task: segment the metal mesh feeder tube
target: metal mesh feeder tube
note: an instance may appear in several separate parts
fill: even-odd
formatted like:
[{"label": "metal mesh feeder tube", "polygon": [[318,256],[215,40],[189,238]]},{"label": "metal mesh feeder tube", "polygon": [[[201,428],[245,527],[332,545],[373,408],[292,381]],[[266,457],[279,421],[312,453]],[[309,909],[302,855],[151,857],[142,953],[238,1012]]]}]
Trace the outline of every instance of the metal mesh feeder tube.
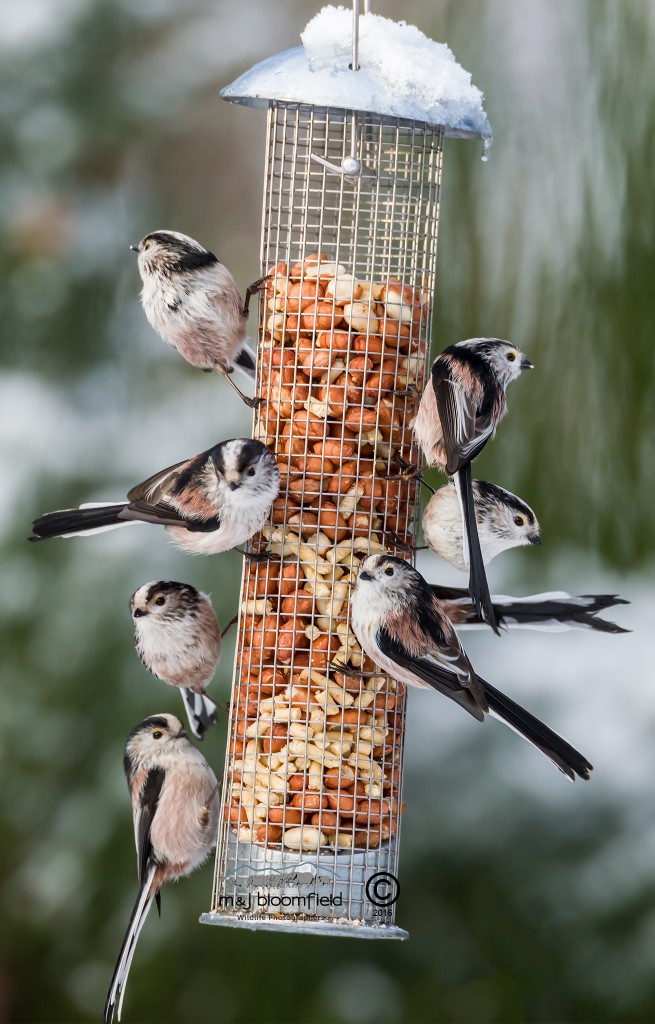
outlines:
[{"label": "metal mesh feeder tube", "polygon": [[206,923],[379,938],[405,938],[406,933],[395,926],[405,710],[405,687],[379,672],[361,651],[348,621],[349,593],[361,563],[369,554],[385,551],[412,559],[418,531],[418,484],[402,476],[402,464],[418,462],[410,425],[428,371],[444,126],[378,113],[269,99],[260,273],[269,275],[259,307],[257,392],[264,400],[254,413],[254,434],[277,455],[283,485],[268,522],[253,542],[253,550],[269,555],[266,561],[246,561],[244,568],[212,908],[200,919]]}]

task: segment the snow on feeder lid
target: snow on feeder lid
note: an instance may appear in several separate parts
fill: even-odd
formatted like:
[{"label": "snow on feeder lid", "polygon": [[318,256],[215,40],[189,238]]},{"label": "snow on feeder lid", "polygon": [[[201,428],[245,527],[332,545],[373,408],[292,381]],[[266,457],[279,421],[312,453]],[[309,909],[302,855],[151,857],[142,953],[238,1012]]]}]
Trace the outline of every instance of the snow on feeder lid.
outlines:
[{"label": "snow on feeder lid", "polygon": [[[472,84],[470,74],[458,63],[447,45],[433,41],[415,26],[370,13],[361,18],[355,13],[354,25],[359,27],[353,33],[353,11],[331,5],[322,9],[307,25],[301,36],[303,45],[275,55],[259,63],[221,91],[223,99],[245,105],[265,107],[276,101],[361,111],[443,126],[447,137],[482,138],[484,144],[483,159],[487,159],[493,132],[482,105],[483,93]],[[353,74],[353,52],[358,66]]]}]

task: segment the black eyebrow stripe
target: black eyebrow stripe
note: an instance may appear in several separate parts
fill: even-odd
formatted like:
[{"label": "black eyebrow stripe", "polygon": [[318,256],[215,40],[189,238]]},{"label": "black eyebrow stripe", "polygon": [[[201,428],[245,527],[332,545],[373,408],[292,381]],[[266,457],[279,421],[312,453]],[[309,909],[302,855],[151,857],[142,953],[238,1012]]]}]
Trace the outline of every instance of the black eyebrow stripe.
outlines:
[{"label": "black eyebrow stripe", "polygon": [[148,718],[137,724],[130,732],[128,737],[128,741],[140,733],[148,731],[152,728],[158,728],[167,729],[169,724],[166,718],[156,715]]},{"label": "black eyebrow stripe", "polygon": [[478,492],[476,496],[481,500],[495,499],[499,504],[503,504],[509,508],[526,515],[530,519],[534,519],[534,513],[530,507],[517,496],[496,484],[487,481],[479,480],[473,481],[474,489],[474,493]]},{"label": "black eyebrow stripe", "polygon": [[169,723],[164,717],[160,716],[151,716],[142,723],[145,728],[151,727],[168,728]]},{"label": "black eyebrow stripe", "polygon": [[237,465],[238,472],[243,472],[257,454],[259,454],[260,449],[257,443],[251,440],[247,440],[242,446]]},{"label": "black eyebrow stripe", "polygon": [[189,584],[172,581],[159,581],[152,584],[146,595],[146,601],[150,601],[156,593],[186,592],[193,596],[198,596],[197,590]]}]

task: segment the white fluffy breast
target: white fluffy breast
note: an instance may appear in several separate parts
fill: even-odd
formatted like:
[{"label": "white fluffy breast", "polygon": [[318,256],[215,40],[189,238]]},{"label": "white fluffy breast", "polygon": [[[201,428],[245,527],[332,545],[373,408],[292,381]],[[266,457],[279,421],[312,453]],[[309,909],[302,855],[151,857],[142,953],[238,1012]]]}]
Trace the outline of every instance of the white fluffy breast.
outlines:
[{"label": "white fluffy breast", "polygon": [[428,685],[414,675],[408,670],[401,667],[381,652],[377,644],[376,633],[379,627],[380,620],[370,601],[365,599],[357,603],[357,609],[352,609],[351,616],[353,630],[363,650],[374,662],[379,669],[394,679],[403,683],[425,689],[430,689]]},{"label": "white fluffy breast", "polygon": [[229,550],[249,540],[259,528],[263,521],[244,516],[237,518],[221,510],[221,523],[218,529],[208,532],[190,531],[182,527],[165,527],[166,531],[173,542],[179,547],[192,554],[202,554],[207,555],[218,554]]},{"label": "white fluffy breast", "polygon": [[430,379],[427,384],[423,393],[417,414],[412,425],[416,439],[429,466],[437,466],[443,469],[445,462],[445,452],[443,448],[443,434],[434,389]]},{"label": "white fluffy breast", "polygon": [[463,541],[462,518],[455,488],[449,485],[437,491],[429,501],[424,511],[422,523],[424,538],[429,548],[460,571],[469,571],[463,555]]},{"label": "white fluffy breast", "polygon": [[226,370],[246,340],[246,321],[243,315],[241,296],[231,275],[223,265],[219,263],[210,266],[169,276],[157,273],[147,274],[144,279],[141,300],[147,319],[156,332],[191,364],[207,370],[217,367]]},{"label": "white fluffy breast", "polygon": [[215,629],[210,629],[191,615],[171,616],[159,615],[152,612],[135,620],[135,636],[138,653],[146,666],[160,679],[170,685],[204,690],[213,677],[220,655],[220,632]]},{"label": "white fluffy breast", "polygon": [[176,545],[193,554],[217,554],[231,549],[250,540],[263,526],[279,487],[277,478],[273,486],[254,493],[248,492],[242,488],[233,492],[221,482],[217,485],[220,489],[221,500],[217,502],[221,522],[219,528],[211,532],[190,531],[180,527],[166,527],[166,531]]},{"label": "white fluffy breast", "polygon": [[[198,750],[190,744],[185,744],[183,756],[172,757],[170,765],[164,765],[166,773],[151,830],[151,839],[155,855],[167,862],[174,875],[186,875],[206,859],[215,844],[218,820],[217,780],[212,770]],[[207,806],[209,813],[208,820],[203,811]]]}]

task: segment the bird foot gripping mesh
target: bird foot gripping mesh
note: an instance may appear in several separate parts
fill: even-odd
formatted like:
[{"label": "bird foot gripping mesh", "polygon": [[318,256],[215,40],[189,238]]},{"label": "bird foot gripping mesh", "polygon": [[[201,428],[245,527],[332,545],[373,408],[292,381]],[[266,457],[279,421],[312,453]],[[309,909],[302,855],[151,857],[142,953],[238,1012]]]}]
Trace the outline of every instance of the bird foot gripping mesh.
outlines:
[{"label": "bird foot gripping mesh", "polygon": [[364,557],[384,549],[412,560],[417,530],[417,483],[404,477],[402,465],[417,462],[410,425],[426,377],[434,286],[443,128],[389,117],[278,103],[270,107],[262,234],[262,274],[268,275],[260,306],[257,390],[264,400],[255,413],[254,434],[276,454],[282,479],[280,495],[253,549],[269,557],[245,562],[212,910],[203,921],[253,927],[286,928],[377,937],[405,937],[393,924],[400,824],[405,697],[404,687],[380,673],[361,651],[348,623],[349,591]]}]

